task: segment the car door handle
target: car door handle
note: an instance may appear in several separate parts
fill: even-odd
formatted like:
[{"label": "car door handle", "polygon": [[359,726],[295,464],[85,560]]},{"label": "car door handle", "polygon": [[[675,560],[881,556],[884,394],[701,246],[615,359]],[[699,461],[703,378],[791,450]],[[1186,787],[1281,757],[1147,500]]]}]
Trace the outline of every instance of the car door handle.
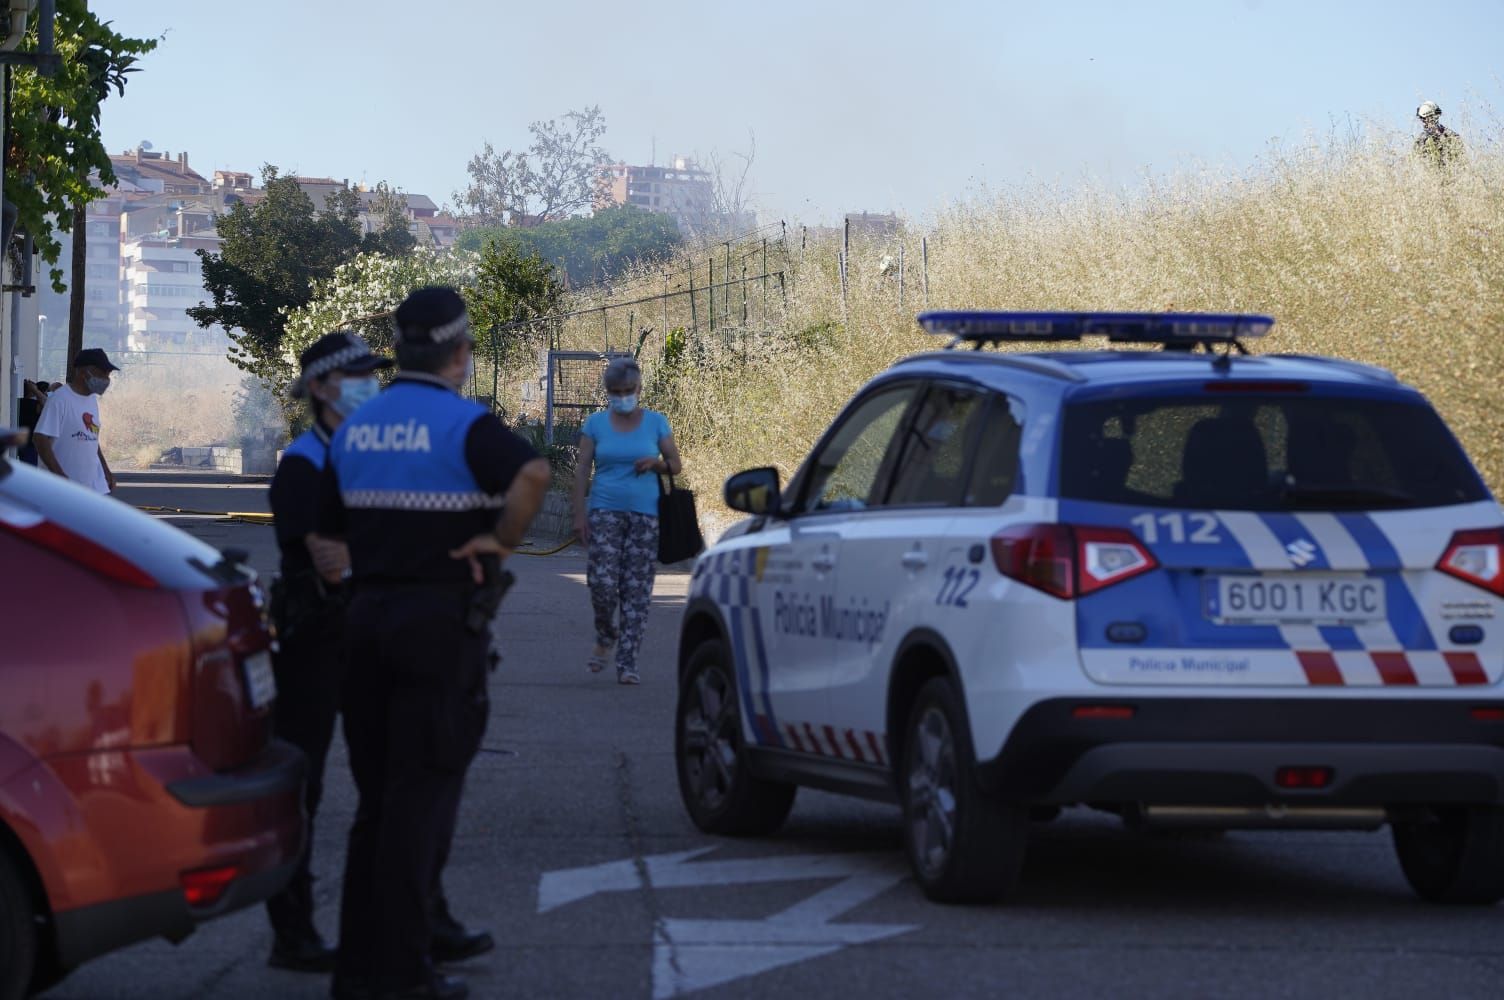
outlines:
[{"label": "car door handle", "polygon": [[812,568],[819,572],[829,572],[835,568],[836,562],[835,555],[828,553],[821,553],[813,557],[811,561]]},{"label": "car door handle", "polygon": [[905,553],[901,559],[901,563],[904,568],[910,570],[920,570],[927,566],[929,560],[927,554],[921,550],[912,550]]}]

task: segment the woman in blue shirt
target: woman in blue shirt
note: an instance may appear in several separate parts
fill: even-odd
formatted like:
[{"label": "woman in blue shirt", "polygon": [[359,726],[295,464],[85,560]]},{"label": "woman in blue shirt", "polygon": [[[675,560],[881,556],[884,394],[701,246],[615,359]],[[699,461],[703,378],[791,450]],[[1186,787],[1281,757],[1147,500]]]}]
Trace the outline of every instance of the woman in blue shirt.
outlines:
[{"label": "woman in blue shirt", "polygon": [[658,473],[677,475],[681,470],[680,458],[666,416],[637,406],[642,374],[636,361],[629,356],[611,359],[603,375],[609,409],[591,414],[582,427],[573,495],[574,529],[587,550],[587,577],[594,611],[596,643],[588,663],[591,672],[603,671],[613,647],[619,684],[640,684],[636,661],[651,600],[658,550]]}]

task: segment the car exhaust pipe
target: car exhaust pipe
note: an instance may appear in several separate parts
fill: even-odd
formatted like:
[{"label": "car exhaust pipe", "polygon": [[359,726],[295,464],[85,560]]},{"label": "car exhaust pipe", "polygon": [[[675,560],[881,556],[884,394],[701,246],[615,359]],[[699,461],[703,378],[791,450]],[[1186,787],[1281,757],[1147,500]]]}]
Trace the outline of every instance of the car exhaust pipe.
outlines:
[{"label": "car exhaust pipe", "polygon": [[1150,829],[1244,829],[1373,830],[1380,828],[1389,818],[1383,807],[1345,807],[1318,805],[1292,805],[1270,803],[1260,806],[1202,806],[1146,805],[1138,808],[1132,825]]}]

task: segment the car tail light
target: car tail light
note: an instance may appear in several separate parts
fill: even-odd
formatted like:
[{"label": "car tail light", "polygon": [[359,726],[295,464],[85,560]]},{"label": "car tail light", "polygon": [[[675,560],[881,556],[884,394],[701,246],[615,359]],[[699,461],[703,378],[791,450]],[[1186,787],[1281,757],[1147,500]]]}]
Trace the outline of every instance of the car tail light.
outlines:
[{"label": "car tail light", "polygon": [[1459,531],[1454,533],[1446,550],[1436,567],[1440,571],[1491,592],[1504,598],[1504,529],[1491,528]]},{"label": "car tail light", "polygon": [[1062,599],[1084,596],[1154,569],[1158,564],[1153,555],[1126,529],[1058,524],[1024,524],[1003,529],[990,540],[997,569],[1006,576]]},{"label": "car tail light", "polygon": [[158,582],[142,568],[96,542],[56,523],[37,517],[22,518],[0,517],[0,527],[18,536],[100,575],[127,585],[148,589],[158,587]]},{"label": "car tail light", "polygon": [[1333,776],[1333,771],[1330,767],[1318,766],[1287,766],[1276,769],[1275,784],[1282,789],[1310,789],[1317,790],[1329,787]]},{"label": "car tail light", "polygon": [[1131,705],[1100,704],[1074,706],[1071,716],[1076,719],[1103,720],[1128,720],[1133,718],[1137,710]]},{"label": "car tail light", "polygon": [[1472,707],[1470,714],[1475,721],[1489,722],[1504,722],[1504,707],[1488,706]]},{"label": "car tail light", "polygon": [[191,907],[202,907],[211,906],[219,901],[230,884],[239,874],[238,866],[230,865],[188,871],[180,874],[180,882],[185,901]]}]

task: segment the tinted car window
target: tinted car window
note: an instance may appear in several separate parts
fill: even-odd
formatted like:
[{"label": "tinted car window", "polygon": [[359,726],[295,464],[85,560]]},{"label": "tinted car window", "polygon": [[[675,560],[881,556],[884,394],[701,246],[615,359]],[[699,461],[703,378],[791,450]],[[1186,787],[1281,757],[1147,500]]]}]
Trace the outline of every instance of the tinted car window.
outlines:
[{"label": "tinted car window", "polygon": [[993,397],[988,408],[976,449],[975,463],[965,501],[967,505],[994,506],[1003,503],[1016,489],[1017,484],[1022,426],[1014,412],[1014,405],[1005,397]]},{"label": "tinted car window", "polygon": [[1428,406],[1397,400],[1291,395],[1209,401],[1204,398],[1133,398],[1077,404],[1066,409],[1062,442],[1060,491],[1063,497],[1135,505],[1264,510],[1402,509],[1449,505],[1486,499],[1487,490],[1439,416]]},{"label": "tinted car window", "polygon": [[890,445],[916,391],[913,383],[876,391],[860,402],[813,458],[809,483],[803,506],[804,510],[861,509],[870,506]]},{"label": "tinted car window", "polygon": [[986,409],[986,397],[979,391],[962,387],[937,385],[930,387],[903,435],[892,488],[887,499],[887,505],[960,505],[964,497],[969,458],[973,451],[982,416]]}]

